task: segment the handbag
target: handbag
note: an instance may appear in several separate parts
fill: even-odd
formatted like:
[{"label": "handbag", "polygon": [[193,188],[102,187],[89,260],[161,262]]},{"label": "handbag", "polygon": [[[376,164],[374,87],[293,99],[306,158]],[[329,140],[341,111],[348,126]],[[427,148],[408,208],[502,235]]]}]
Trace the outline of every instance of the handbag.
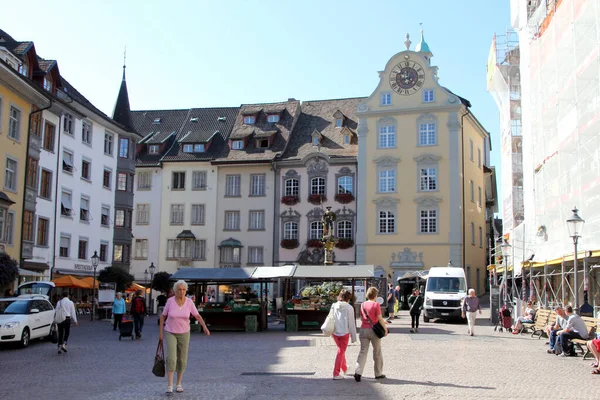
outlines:
[{"label": "handbag", "polygon": [[335,322],[333,314],[333,304],[330,309],[330,311],[323,324],[321,327],[321,329],[323,333],[326,337],[331,337],[335,329]]},{"label": "handbag", "polygon": [[50,335],[49,333],[51,343],[56,344],[58,343],[58,338],[57,327],[56,323],[52,323],[50,330]]},{"label": "handbag", "polygon": [[385,329],[379,321],[375,324],[373,322],[368,315],[364,312],[363,307],[364,303],[362,304],[361,305],[361,312],[371,324],[374,332],[377,337],[381,339],[382,338],[387,335],[386,334],[386,330]]},{"label": "handbag", "polygon": [[59,324],[65,321],[66,319],[66,313],[62,305],[62,302],[59,301],[55,310],[54,319],[54,323]]},{"label": "handbag", "polygon": [[155,376],[160,377],[165,377],[165,365],[164,352],[163,341],[159,340],[154,361],[154,366],[153,364],[152,372]]}]

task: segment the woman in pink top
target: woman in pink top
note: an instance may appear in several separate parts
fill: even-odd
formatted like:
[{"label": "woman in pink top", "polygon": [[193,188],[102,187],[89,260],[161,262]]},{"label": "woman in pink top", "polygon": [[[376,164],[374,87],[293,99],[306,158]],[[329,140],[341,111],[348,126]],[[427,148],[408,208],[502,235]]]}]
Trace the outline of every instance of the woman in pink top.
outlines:
[{"label": "woman in pink top", "polygon": [[377,337],[372,328],[375,323],[380,322],[385,329],[386,335],[388,334],[386,323],[382,316],[380,305],[375,301],[379,291],[374,287],[370,287],[366,293],[367,301],[363,302],[361,306],[361,319],[362,323],[360,329],[359,336],[361,347],[357,361],[354,377],[357,382],[360,382],[368,353],[370,343],[373,347],[373,354],[375,379],[382,379],[386,376],[382,373],[383,368],[383,360],[381,348],[381,339]]},{"label": "woman in pink top", "polygon": [[190,314],[194,316],[198,322],[202,325],[204,333],[210,337],[210,333],[203,319],[199,314],[193,301],[185,296],[188,289],[187,283],[182,280],[178,280],[174,286],[175,296],[169,298],[160,317],[159,332],[159,340],[163,341],[163,327],[166,332],[167,352],[167,372],[168,384],[167,393],[173,393],[173,375],[176,370],[177,374],[176,392],[184,392],[181,385],[183,373],[186,367],[190,336]]}]

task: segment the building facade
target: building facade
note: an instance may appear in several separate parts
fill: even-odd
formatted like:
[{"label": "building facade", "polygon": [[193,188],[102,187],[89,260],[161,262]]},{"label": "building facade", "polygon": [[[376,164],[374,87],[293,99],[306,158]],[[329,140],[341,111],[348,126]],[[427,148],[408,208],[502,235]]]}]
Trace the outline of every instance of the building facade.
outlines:
[{"label": "building facade", "polygon": [[358,205],[357,264],[375,264],[381,273],[395,280],[406,272],[451,264],[465,268],[469,285],[481,293],[485,292],[486,261],[484,183],[485,156],[489,150],[489,135],[469,110],[470,103],[438,84],[437,68],[431,64],[432,54],[421,33],[421,42],[411,51],[408,36],[405,50],[393,56],[379,74],[380,81],[373,94],[357,106],[358,126]]}]

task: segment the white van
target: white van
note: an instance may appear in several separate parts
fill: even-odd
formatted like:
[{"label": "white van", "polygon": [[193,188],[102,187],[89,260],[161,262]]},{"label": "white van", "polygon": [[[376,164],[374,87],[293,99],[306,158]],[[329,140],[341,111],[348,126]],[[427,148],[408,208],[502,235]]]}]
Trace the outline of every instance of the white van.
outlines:
[{"label": "white van", "polygon": [[442,319],[461,318],[462,301],[467,296],[467,284],[463,268],[453,267],[431,267],[427,277],[425,292],[425,301],[423,311],[423,316],[424,322],[429,322],[430,319],[438,318]]}]

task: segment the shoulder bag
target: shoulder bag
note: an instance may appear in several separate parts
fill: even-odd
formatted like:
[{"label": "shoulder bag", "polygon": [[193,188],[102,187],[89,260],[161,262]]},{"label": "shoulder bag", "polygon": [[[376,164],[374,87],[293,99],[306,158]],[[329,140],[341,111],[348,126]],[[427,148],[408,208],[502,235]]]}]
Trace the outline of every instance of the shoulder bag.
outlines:
[{"label": "shoulder bag", "polygon": [[323,333],[326,337],[331,337],[335,329],[335,322],[333,313],[333,309],[334,305],[332,305],[330,309],[329,313],[321,327],[321,329]]},{"label": "shoulder bag", "polygon": [[382,338],[387,335],[386,334],[386,330],[378,320],[375,324],[373,322],[368,315],[363,308],[364,304],[365,303],[361,304],[361,312],[363,316],[366,319],[371,323],[372,327],[373,330],[376,336],[381,339]]},{"label": "shoulder bag", "polygon": [[58,338],[57,327],[56,323],[52,323],[50,330],[50,339],[51,343],[56,344],[58,343]]},{"label": "shoulder bag", "polygon": [[164,352],[163,341],[159,340],[153,365],[152,372],[155,376],[160,377],[165,377],[165,365]]},{"label": "shoulder bag", "polygon": [[59,324],[65,321],[66,317],[66,313],[63,307],[62,301],[57,302],[57,307],[55,310],[54,319],[54,323]]}]

